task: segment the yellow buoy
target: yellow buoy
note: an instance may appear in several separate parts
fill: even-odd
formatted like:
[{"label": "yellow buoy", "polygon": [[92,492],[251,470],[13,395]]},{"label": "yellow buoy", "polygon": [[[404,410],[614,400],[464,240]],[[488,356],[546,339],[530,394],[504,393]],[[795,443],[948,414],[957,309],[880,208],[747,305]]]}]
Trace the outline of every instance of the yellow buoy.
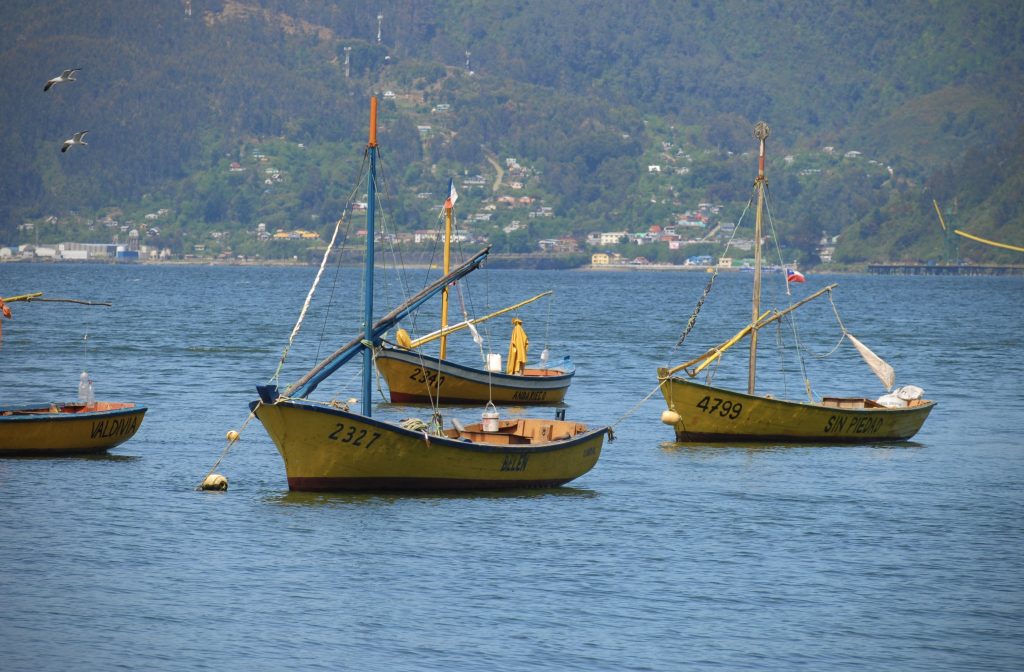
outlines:
[{"label": "yellow buoy", "polygon": [[201,490],[212,491],[226,491],[228,488],[228,481],[223,475],[217,474],[210,474],[205,478],[200,487]]},{"label": "yellow buoy", "polygon": [[234,443],[239,439],[240,435],[236,430],[229,430],[226,434],[226,438],[229,442]]},{"label": "yellow buoy", "polygon": [[680,421],[680,417],[678,413],[674,411],[670,410],[664,410],[661,415],[661,420],[664,424],[669,425],[674,425]]}]

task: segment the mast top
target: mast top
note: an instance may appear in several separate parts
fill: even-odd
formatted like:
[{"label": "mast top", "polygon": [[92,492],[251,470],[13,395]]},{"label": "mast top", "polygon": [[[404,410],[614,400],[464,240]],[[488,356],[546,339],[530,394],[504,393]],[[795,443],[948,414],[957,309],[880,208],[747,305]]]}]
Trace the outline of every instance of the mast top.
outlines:
[{"label": "mast top", "polygon": [[[757,182],[763,185],[765,178],[765,153],[766,140],[770,133],[770,129],[766,122],[760,121],[754,125],[754,135],[759,141],[759,158]],[[757,214],[760,216],[760,209]]]},{"label": "mast top", "polygon": [[377,108],[378,104],[376,96],[372,96],[370,102],[370,120],[368,148],[377,148]]}]

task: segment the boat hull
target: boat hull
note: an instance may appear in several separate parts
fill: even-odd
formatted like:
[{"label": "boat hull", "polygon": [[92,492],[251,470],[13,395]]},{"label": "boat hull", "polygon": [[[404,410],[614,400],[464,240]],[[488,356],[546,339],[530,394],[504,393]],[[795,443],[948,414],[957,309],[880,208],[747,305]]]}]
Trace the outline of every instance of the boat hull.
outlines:
[{"label": "boat hull", "polygon": [[133,437],[141,424],[147,408],[128,402],[97,402],[89,404],[72,403],[0,408],[0,456],[58,456],[104,452]]},{"label": "boat hull", "polygon": [[[275,444],[284,461],[289,489],[297,491],[328,491],[447,490],[554,487],[569,482],[590,470],[598,460],[607,428],[589,429],[577,424],[581,431],[566,440],[553,435],[550,441],[523,445],[516,443],[518,437],[491,435],[499,443],[481,443],[479,434],[469,431],[460,438],[434,436],[343,410],[303,401],[279,401],[275,403],[253,402],[251,407]],[[539,421],[556,431],[565,426],[576,425],[565,421]]]},{"label": "boat hull", "polygon": [[557,404],[563,402],[575,371],[558,368],[536,369],[528,367],[523,375],[513,375],[468,367],[412,351],[384,348],[375,355],[376,366],[387,382],[391,401],[395,403],[424,403],[439,402],[443,404],[477,404],[491,401],[496,404],[517,405]]},{"label": "boat hull", "polygon": [[807,403],[765,398],[713,387],[670,376],[666,369],[659,369],[661,389],[669,409],[679,414],[679,420],[673,424],[677,441],[691,443],[724,442],[848,443],[864,443],[908,440],[916,434],[935,405],[932,401],[921,401],[912,406],[900,408],[883,407],[865,399],[832,400],[827,403]]}]

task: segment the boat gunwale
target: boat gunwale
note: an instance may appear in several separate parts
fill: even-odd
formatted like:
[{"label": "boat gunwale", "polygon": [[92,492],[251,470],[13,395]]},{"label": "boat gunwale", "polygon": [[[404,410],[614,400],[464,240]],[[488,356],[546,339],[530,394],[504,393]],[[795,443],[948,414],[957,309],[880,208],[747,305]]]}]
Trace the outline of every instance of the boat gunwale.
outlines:
[{"label": "boat gunwale", "polygon": [[[418,353],[408,350],[388,347],[382,349],[375,354],[375,358],[392,359],[409,363],[430,362],[437,365],[424,367],[432,371],[445,367],[450,367],[459,371],[479,376],[485,380],[474,382],[482,382],[486,384],[486,379],[490,376],[492,386],[514,389],[523,388],[522,381],[528,381],[534,384],[541,380],[548,384],[540,389],[550,389],[555,390],[568,387],[575,374],[575,366],[571,370],[552,367],[544,370],[563,372],[555,375],[528,375],[489,371],[484,369],[467,366],[447,359],[441,359],[432,355]],[[501,384],[501,381],[506,381],[513,384]],[[561,382],[565,382],[565,386],[559,386]],[[528,367],[534,369],[539,367]]]},{"label": "boat gunwale", "polygon": [[[99,410],[85,410],[73,412],[46,412],[42,410],[48,406],[37,404],[0,407],[0,423],[69,421],[85,419],[94,419],[98,417],[114,417],[142,412],[146,412],[149,408],[130,402],[121,402],[132,404],[122,408]],[[65,407],[66,403],[58,404],[59,408]],[[33,412],[38,409],[38,414]]]},{"label": "boat gunwale", "polygon": [[[937,405],[938,401],[921,399],[916,405],[904,407],[891,407],[882,405],[870,408],[852,408],[827,405],[819,402],[803,401],[770,397],[714,386],[673,375],[663,375],[664,368],[659,368],[659,374],[660,386],[666,383],[679,384],[702,388],[747,399],[774,404],[798,406],[802,407],[820,409],[824,411],[857,414],[873,415],[881,412],[898,414],[919,412],[926,408],[930,409]],[[863,397],[842,397],[852,399],[868,399]]]}]

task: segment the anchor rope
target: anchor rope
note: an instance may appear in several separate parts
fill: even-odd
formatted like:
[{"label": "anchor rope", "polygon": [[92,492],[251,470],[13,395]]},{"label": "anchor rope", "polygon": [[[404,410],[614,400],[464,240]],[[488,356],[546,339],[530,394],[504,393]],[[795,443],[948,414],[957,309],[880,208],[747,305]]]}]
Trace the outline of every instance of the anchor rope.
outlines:
[{"label": "anchor rope", "polygon": [[227,455],[232,445],[238,441],[245,428],[254,417],[257,409],[262,405],[262,401],[258,401],[255,409],[249,412],[248,416],[238,431],[238,437],[233,440],[228,438],[226,444],[220,455],[206,475],[194,489],[200,490],[203,482],[212,475],[223,460]]},{"label": "anchor rope", "polygon": [[620,423],[635,412],[653,396],[664,385],[665,381],[661,381],[650,392],[608,427],[615,428]]}]

